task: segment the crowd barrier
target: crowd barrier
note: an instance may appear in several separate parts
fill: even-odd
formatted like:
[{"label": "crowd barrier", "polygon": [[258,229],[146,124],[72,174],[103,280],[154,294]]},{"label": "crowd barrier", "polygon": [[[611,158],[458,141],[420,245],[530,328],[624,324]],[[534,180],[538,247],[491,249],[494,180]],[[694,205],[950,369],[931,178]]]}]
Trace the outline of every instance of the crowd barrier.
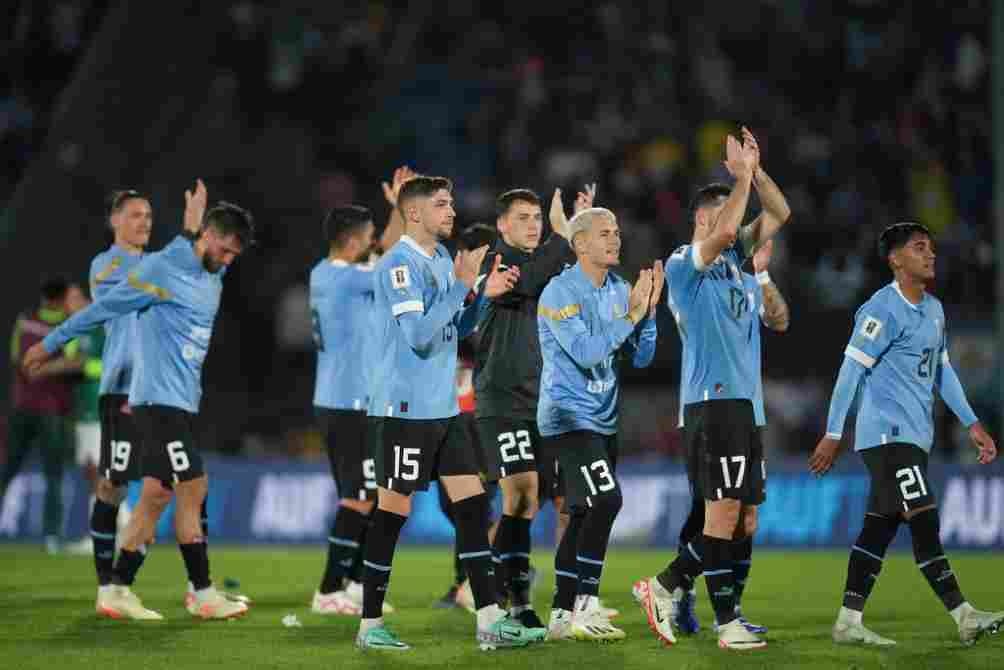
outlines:
[{"label": "crowd barrier", "polygon": [[[309,463],[287,460],[243,460],[208,456],[210,535],[213,541],[230,543],[323,544],[327,538],[338,494],[325,462]],[[808,474],[802,459],[768,463],[767,502],[761,507],[757,545],[779,547],[847,547],[855,540],[867,502],[868,478],[857,456],[845,455],[839,467],[822,479]],[[928,479],[937,496],[941,513],[941,532],[946,548],[1004,549],[1004,466],[955,465],[931,462]],[[614,528],[613,542],[638,546],[673,547],[690,506],[690,492],[682,464],[671,461],[625,461],[617,470],[625,501]],[[31,540],[41,537],[44,481],[38,469],[27,469],[11,483],[0,514],[0,540]],[[452,543],[453,529],[440,511],[436,491],[416,495],[412,515],[403,532],[403,541],[411,543]],[[62,489],[66,510],[63,536],[69,539],[82,536],[87,530],[87,486],[74,471],[65,474]],[[554,538],[555,516],[552,504],[545,503],[534,531],[536,545],[549,544]],[[173,535],[173,507],[162,517],[157,536],[169,540]],[[909,534],[902,529],[895,544],[908,548]],[[128,500],[135,502],[139,490],[133,484]]]}]

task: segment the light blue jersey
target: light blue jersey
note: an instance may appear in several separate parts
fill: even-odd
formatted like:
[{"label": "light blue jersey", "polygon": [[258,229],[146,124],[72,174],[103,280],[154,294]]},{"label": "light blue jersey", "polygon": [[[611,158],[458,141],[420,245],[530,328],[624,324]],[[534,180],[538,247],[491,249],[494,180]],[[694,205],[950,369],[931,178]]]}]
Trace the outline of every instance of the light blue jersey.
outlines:
[{"label": "light blue jersey", "polygon": [[648,366],[654,355],[657,336],[656,321],[646,316],[636,327],[627,319],[630,285],[615,274],[608,273],[604,284],[598,289],[577,263],[549,281],[538,302],[538,330],[543,363],[537,415],[538,428],[542,436],[548,437],[583,429],[610,436],[617,433],[619,385],[619,359],[623,351],[631,354],[633,365],[639,368]]},{"label": "light blue jersey", "polygon": [[[752,362],[752,368],[756,375],[754,397],[752,401],[754,411],[755,423],[758,427],[766,426],[766,418],[763,393],[761,327],[755,326],[751,334],[751,341],[750,354]],[[762,287],[756,280],[755,276],[743,271],[743,279],[747,295],[750,299],[753,309],[760,317],[761,325],[765,325],[762,321],[765,312]],[[681,386],[678,424],[681,429],[684,424],[683,400],[684,396],[682,382],[683,375],[681,375]],[[670,309],[677,319],[679,312],[674,307],[670,299]]]},{"label": "light blue jersey", "polygon": [[373,363],[368,345],[372,338],[371,317],[374,307],[374,275],[371,266],[326,258],[318,263],[311,272],[309,296],[314,338],[317,351],[315,390],[313,404],[320,408],[365,411],[368,405],[369,387],[368,372]]},{"label": "light blue jersey", "polygon": [[[132,379],[135,342],[136,313],[131,313],[111,319],[104,324],[105,336],[102,358],[102,372],[99,387],[99,395],[115,394],[124,395],[128,394]],[[101,300],[136,267],[143,257],[141,254],[131,254],[117,245],[113,245],[93,259],[89,272],[91,295],[96,302]]]},{"label": "light blue jersey", "polygon": [[179,236],[161,251],[145,256],[123,281],[115,286],[102,298],[76,314],[47,336],[43,342],[44,349],[51,353],[59,350],[65,343],[110,320],[131,313],[137,313],[133,377],[128,398],[131,405],[164,405],[197,414],[201,398],[201,371],[209,345],[214,321],[219,307],[223,272],[209,273],[195,254],[192,241]]},{"label": "light blue jersey", "polygon": [[371,415],[415,420],[448,418],[459,414],[456,386],[458,340],[474,330],[478,313],[482,306],[481,298],[465,308],[468,288],[453,276],[453,261],[444,246],[438,244],[431,256],[406,234],[381,258],[375,269],[375,309],[378,321],[380,350],[372,384]]},{"label": "light blue jersey", "polygon": [[683,348],[681,375],[681,407],[702,401],[722,399],[747,399],[752,401],[756,396],[761,373],[752,350],[760,325],[755,291],[745,283],[740,269],[746,257],[741,242],[725,250],[708,266],[703,265],[694,245],[685,245],[674,252],[666,262],[667,302],[676,320]]},{"label": "light blue jersey", "polygon": [[956,415],[968,426],[976,421],[950,363],[948,354],[944,310],[939,300],[926,292],[918,306],[909,302],[894,282],[877,291],[857,312],[852,336],[845,350],[845,360],[831,404],[827,433],[830,437],[840,438],[846,414],[857,390],[860,394],[855,433],[855,450],[859,451],[891,443],[908,443],[929,451],[933,445],[934,431],[933,414],[934,392],[936,387]]}]

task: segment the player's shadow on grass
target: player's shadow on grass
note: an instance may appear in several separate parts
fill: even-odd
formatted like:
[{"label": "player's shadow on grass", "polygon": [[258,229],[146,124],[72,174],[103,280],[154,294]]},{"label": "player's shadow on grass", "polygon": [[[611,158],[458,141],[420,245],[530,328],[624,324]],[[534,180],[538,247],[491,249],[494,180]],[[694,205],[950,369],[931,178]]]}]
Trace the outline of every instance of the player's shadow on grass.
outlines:
[{"label": "player's shadow on grass", "polygon": [[57,648],[62,647],[76,650],[87,649],[105,649],[116,642],[127,643],[131,647],[155,650],[173,648],[177,643],[179,634],[191,629],[192,623],[190,619],[167,620],[156,622],[118,621],[109,619],[99,618],[94,615],[85,615],[72,620],[65,625],[54,629],[42,639],[46,646]]}]

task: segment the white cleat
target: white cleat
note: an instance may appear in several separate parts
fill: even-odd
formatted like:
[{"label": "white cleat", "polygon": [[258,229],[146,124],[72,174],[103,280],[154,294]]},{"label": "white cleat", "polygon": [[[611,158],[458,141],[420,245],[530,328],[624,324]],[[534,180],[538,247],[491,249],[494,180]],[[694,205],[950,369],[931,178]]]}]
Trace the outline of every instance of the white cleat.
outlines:
[{"label": "white cleat", "polygon": [[585,641],[612,642],[622,640],[627,636],[624,631],[612,625],[599,609],[583,611],[576,611],[572,617],[571,628],[571,634],[576,640]]},{"label": "white cleat", "polygon": [[139,598],[127,586],[113,585],[104,589],[99,588],[95,609],[99,616],[117,619],[150,620],[162,620],[163,616],[157,612],[145,608]]},{"label": "white cleat", "polygon": [[[250,606],[252,601],[248,596],[240,594],[236,594],[225,591],[219,591],[220,595],[229,600]],[[196,597],[191,582],[189,582],[184,599],[184,605],[187,611],[192,607]]]},{"label": "white cleat", "polygon": [[718,646],[723,649],[743,651],[763,648],[767,646],[766,642],[748,631],[739,618],[719,627],[719,635]]},{"label": "white cleat", "polygon": [[552,609],[550,615],[548,626],[548,630],[546,639],[550,641],[575,639],[571,629],[573,615],[572,611],[561,609]]},{"label": "white cleat", "polygon": [[632,587],[632,595],[646,616],[649,627],[663,645],[670,646],[676,643],[676,639],[672,629],[672,622],[673,604],[671,594],[653,577],[637,580]]},{"label": "white cleat", "polygon": [[361,608],[347,596],[346,592],[342,590],[327,594],[321,594],[315,591],[310,609],[314,613],[324,615],[333,615],[360,616],[362,612]]},{"label": "white cleat", "polygon": [[[353,581],[349,580],[344,591],[349,600],[357,606],[361,614],[363,607],[363,583]],[[393,614],[396,609],[385,600],[382,607],[382,614],[385,615]]]},{"label": "white cleat", "polygon": [[834,642],[840,644],[858,644],[880,646],[896,646],[896,641],[881,636],[867,628],[861,623],[843,621],[839,620],[834,625],[832,631],[832,637]]},{"label": "white cleat", "polygon": [[620,615],[620,611],[615,608],[607,607],[599,600],[599,609],[603,616],[608,619],[616,618]]},{"label": "white cleat", "polygon": [[246,603],[231,600],[226,597],[214,587],[210,586],[204,596],[200,597],[196,593],[194,598],[190,599],[186,598],[186,609],[193,616],[203,619],[230,619],[245,615],[249,610]]},{"label": "white cleat", "polygon": [[979,638],[986,634],[997,635],[1004,626],[1004,611],[994,612],[988,612],[977,610],[967,603],[960,606],[965,608],[962,612],[958,627],[960,638],[963,644],[967,646],[974,644]]}]

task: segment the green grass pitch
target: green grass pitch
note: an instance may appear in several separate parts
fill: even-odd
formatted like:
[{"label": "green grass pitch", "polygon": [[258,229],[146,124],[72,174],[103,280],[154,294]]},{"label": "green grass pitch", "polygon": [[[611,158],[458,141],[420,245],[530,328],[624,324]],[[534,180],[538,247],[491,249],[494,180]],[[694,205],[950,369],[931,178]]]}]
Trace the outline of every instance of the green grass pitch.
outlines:
[{"label": "green grass pitch", "polygon": [[[461,610],[439,611],[428,607],[448,586],[452,563],[447,548],[403,548],[397,552],[389,599],[400,610],[387,621],[414,650],[403,653],[357,652],[352,643],[358,622],[350,617],[322,617],[309,613],[309,601],[323,568],[323,548],[268,549],[213,546],[210,554],[215,578],[236,577],[255,603],[247,618],[230,622],[193,621],[183,610],[184,571],[178,551],[163,543],[154,548],[134,588],[148,606],[165,614],[166,622],[126,622],[97,619],[92,611],[96,589],[89,557],[48,557],[36,546],[0,545],[0,669],[91,670],[212,668],[216,669],[299,668],[464,668],[613,670],[623,668],[771,668],[910,668],[1004,668],[1004,636],[986,638],[970,649],[959,645],[956,628],[906,553],[889,556],[866,613],[865,623],[900,643],[892,650],[836,647],[828,633],[841,598],[846,560],[845,552],[757,552],[744,604],[747,615],[771,627],[768,649],[740,654],[720,651],[708,627],[711,617],[703,584],[699,586],[701,633],[668,649],[658,645],[630,596],[631,581],[661,569],[668,553],[613,548],[608,557],[601,594],[606,604],[622,610],[616,623],[626,629],[628,640],[610,646],[578,642],[548,643],[525,649],[479,653],[473,640],[474,618]],[[969,599],[981,609],[1004,608],[1004,582],[1000,555],[955,553],[953,566]],[[544,572],[535,595],[538,610],[546,622],[551,590],[551,555],[538,551],[533,562]],[[303,627],[284,628],[281,619],[295,613]]]}]

